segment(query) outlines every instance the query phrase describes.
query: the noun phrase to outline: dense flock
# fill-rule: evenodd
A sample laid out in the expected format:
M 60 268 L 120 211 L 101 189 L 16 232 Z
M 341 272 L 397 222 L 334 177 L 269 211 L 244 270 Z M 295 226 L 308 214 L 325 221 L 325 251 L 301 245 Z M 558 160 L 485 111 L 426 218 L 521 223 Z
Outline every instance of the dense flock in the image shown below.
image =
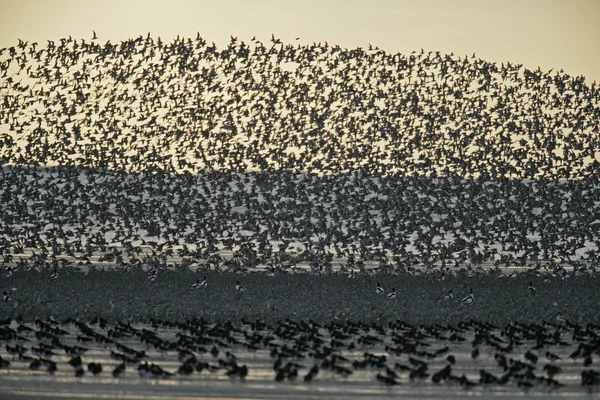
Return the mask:
M 543 71 L 509 63 L 491 63 L 475 57 L 424 51 L 393 55 L 376 47 L 348 49 L 326 43 L 290 44 L 273 37 L 265 44 L 254 37 L 249 43 L 234 37 L 221 49 L 202 38 L 178 38 L 167 44 L 149 34 L 115 44 L 71 37 L 39 44 L 22 41 L 0 51 L 0 117 L 1 203 L 0 246 L 3 275 L 34 269 L 52 271 L 67 267 L 143 267 L 146 271 L 180 268 L 244 271 L 260 268 L 286 271 L 300 264 L 326 274 L 334 268 L 364 272 L 367 263 L 373 272 L 413 273 L 418 270 L 445 273 L 459 269 L 482 272 L 513 266 L 559 275 L 595 276 L 599 250 L 598 122 L 600 114 L 598 85 L 559 71 Z
M 201 37 L 176 39 L 168 44 L 150 34 L 116 43 L 70 37 L 44 43 L 23 42 L 0 50 L 0 139 L 0 159 L 3 165 L 53 165 L 101 168 L 130 173 L 221 171 L 225 172 L 266 171 L 314 172 L 326 174 L 361 173 L 383 176 L 419 176 L 504 177 L 514 179 L 597 179 L 600 156 L 598 129 L 600 97 L 597 83 L 559 71 L 543 71 L 508 62 L 492 63 L 473 56 L 460 56 L 420 50 L 409 54 L 392 54 L 376 47 L 348 49 L 327 43 L 299 44 L 284 43 L 273 36 L 265 45 L 254 37 L 249 43 L 234 37 L 222 50 Z
M 255 38 L 247 43 L 235 37 L 221 50 L 198 35 L 166 43 L 148 34 L 118 43 L 102 42 L 95 36 L 91 39 L 65 38 L 45 43 L 21 42 L 0 50 L 0 284 L 3 296 L 0 308 L 0 389 L 14 390 L 15 377 L 52 374 L 67 382 L 107 375 L 218 384 L 220 379 L 298 381 L 305 385 L 376 382 L 389 388 L 405 385 L 481 390 L 502 388 L 572 390 L 574 385 L 599 386 L 600 374 L 594 367 L 598 354 L 597 274 L 600 218 L 600 90 L 597 83 L 558 72 L 423 50 L 394 55 L 376 47 L 348 49 L 326 43 L 287 44 L 273 36 L 264 44 Z
M 228 379 L 235 383 L 248 380 L 248 386 L 261 381 L 291 382 L 300 386 L 310 384 L 319 389 L 321 382 L 362 382 L 361 389 L 365 387 L 365 380 L 375 381 L 389 389 L 404 384 L 416 390 L 432 390 L 431 386 L 443 386 L 452 394 L 456 388 L 473 391 L 472 395 L 490 393 L 482 390 L 500 387 L 495 394 L 511 393 L 510 389 L 572 392 L 574 385 L 581 385 L 594 393 L 593 387 L 600 384 L 600 374 L 592 368 L 598 354 L 598 325 L 578 326 L 567 322 L 536 324 L 511 323 L 501 327 L 472 320 L 455 325 L 415 326 L 396 319 L 388 324 L 337 322 L 319 324 L 314 322 L 285 320 L 272 324 L 256 321 L 208 323 L 202 319 L 192 319 L 175 323 L 157 319 L 143 327 L 127 322 L 111 323 L 99 317 L 85 322 L 71 318 L 62 322 L 54 319 L 38 320 L 33 324 L 0 325 L 0 340 L 21 341 L 5 346 L 12 361 L 0 357 L 0 368 L 10 368 L 36 375 L 55 375 L 64 381 L 84 383 L 85 377 L 128 379 L 177 380 L 191 386 L 204 379 L 216 386 L 220 380 Z M 40 339 L 39 346 L 30 346 L 26 341 Z M 571 346 L 576 349 L 565 353 L 561 346 Z
M 382 177 L 355 175 L 336 175 L 294 174 L 289 172 L 230 174 L 212 172 L 195 175 L 125 174 L 92 169 L 4 167 L 0 174 L 0 196 L 3 206 L 0 242 L 5 267 L 54 268 L 65 265 L 144 266 L 148 268 L 167 268 L 182 265 L 193 268 L 214 267 L 239 271 L 258 268 L 288 269 L 298 265 L 329 269 L 363 270 L 365 263 L 387 271 L 409 271 L 413 269 L 501 268 L 516 266 L 559 273 L 567 265 L 582 273 L 595 274 L 598 259 L 600 216 L 600 187 L 590 180 L 570 181 L 496 179 L 484 181 L 454 177 L 431 179 L 420 177 Z

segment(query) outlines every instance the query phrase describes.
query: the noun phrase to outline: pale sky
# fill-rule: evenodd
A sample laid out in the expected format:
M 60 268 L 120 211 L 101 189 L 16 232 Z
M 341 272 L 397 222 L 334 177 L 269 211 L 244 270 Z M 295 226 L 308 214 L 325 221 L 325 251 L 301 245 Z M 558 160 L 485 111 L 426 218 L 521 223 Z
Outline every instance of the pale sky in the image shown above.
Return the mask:
M 560 70 L 575 76 L 584 75 L 588 83 L 600 80 L 600 0 L 293 0 L 253 0 L 209 1 L 173 0 L 163 1 L 141 0 L 113 0 L 97 1 L 75 0 L 0 0 L 0 47 L 16 46 L 18 38 L 46 45 L 46 39 L 56 40 L 69 35 L 90 40 L 94 29 L 102 42 L 110 39 L 113 43 L 150 32 L 168 41 L 178 35 L 195 37 L 197 33 L 220 46 L 229 41 L 229 34 L 248 42 L 254 35 L 267 44 L 272 34 L 289 43 L 308 43 L 323 41 L 349 48 L 373 44 L 387 51 L 407 53 L 422 49 L 462 55 L 476 53 L 478 57 L 489 61 L 523 63 L 525 67 Z

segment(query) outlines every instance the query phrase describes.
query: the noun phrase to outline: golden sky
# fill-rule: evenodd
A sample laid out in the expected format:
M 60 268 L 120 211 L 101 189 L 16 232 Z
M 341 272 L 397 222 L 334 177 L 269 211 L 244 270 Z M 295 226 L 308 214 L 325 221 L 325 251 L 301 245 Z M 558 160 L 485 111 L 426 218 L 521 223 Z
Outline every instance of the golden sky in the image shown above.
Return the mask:
M 574 76 L 585 75 L 588 83 L 594 80 L 600 83 L 600 0 L 314 0 L 240 0 L 220 1 L 162 0 L 110 0 L 98 1 L 76 0 L 0 0 L 0 48 L 15 45 L 18 38 L 46 45 L 45 40 L 70 36 L 91 39 L 93 29 L 101 41 L 110 40 L 114 42 L 148 33 L 169 40 L 177 35 L 195 36 L 197 31 L 206 39 L 224 45 L 232 34 L 247 42 L 255 35 L 266 44 L 272 33 L 286 42 L 305 43 L 324 41 L 351 48 L 373 44 L 387 51 L 407 53 L 422 49 L 462 55 L 475 53 L 482 59 L 499 62 L 507 61 L 524 64 L 527 68 L 560 69 Z

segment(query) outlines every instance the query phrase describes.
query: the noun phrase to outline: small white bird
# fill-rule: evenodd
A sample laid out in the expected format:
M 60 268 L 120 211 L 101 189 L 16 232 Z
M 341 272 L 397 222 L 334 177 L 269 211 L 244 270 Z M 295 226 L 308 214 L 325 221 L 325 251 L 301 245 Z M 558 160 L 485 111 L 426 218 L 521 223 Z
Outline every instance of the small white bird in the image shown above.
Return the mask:
M 385 293 L 384 289 L 380 286 L 380 283 L 377 283 L 376 292 L 376 294 L 383 294 Z
M 443 296 L 444 300 L 448 301 L 453 299 L 454 297 L 453 292 L 452 290 L 448 290 L 450 291 L 445 295 Z
M 532 282 L 529 282 L 528 290 L 531 294 L 535 294 L 537 293 L 537 289 L 533 287 Z
M 58 279 L 59 276 L 58 275 L 57 268 L 55 268 L 53 273 L 51 274 L 50 279 L 54 280 Z
M 462 299 L 461 302 L 463 304 L 472 304 L 474 301 L 473 289 L 471 287 L 470 291 L 470 294 Z
M 396 298 L 396 294 L 395 289 L 394 287 L 391 292 L 387 294 L 387 299 L 392 299 Z
M 205 275 L 202 282 L 201 283 L 199 279 L 197 279 L 196 283 L 193 284 L 191 288 L 193 289 L 197 289 L 201 287 L 205 287 L 207 286 L 207 282 L 206 277 Z
M 354 273 L 353 268 L 350 273 L 347 277 L 350 279 L 354 279 L 356 278 L 356 274 Z
M 242 286 L 241 285 L 239 281 L 236 282 L 235 290 L 239 292 L 242 292 L 247 290 Z

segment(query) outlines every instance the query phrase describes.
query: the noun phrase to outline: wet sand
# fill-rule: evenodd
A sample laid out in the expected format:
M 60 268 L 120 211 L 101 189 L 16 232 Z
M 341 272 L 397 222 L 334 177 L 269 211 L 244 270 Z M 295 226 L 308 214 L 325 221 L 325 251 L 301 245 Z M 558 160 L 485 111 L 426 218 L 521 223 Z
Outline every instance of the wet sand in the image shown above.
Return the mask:
M 358 274 L 355 280 L 342 273 L 316 276 L 308 274 L 278 273 L 274 278 L 260 272 L 242 274 L 208 271 L 182 272 L 166 271 L 159 273 L 155 281 L 148 280 L 148 273 L 139 268 L 127 271 L 111 270 L 90 272 L 87 276 L 80 272 L 59 271 L 59 279 L 50 280 L 51 271 L 16 271 L 11 278 L 2 278 L 1 285 L 17 301 L 0 303 L 0 314 L 3 318 L 20 316 L 26 321 L 51 317 L 61 320 L 68 318 L 87 320 L 100 316 L 110 321 L 148 322 L 154 319 L 179 321 L 197 317 L 211 322 L 251 320 L 280 321 L 286 318 L 293 320 L 313 320 L 320 323 L 343 320 L 378 322 L 400 320 L 413 324 L 453 324 L 472 319 L 498 324 L 513 322 L 536 323 L 555 320 L 559 315 L 574 323 L 600 323 L 600 315 L 597 311 L 600 280 L 587 276 L 571 276 L 566 280 L 549 275 L 536 276 L 532 273 L 522 273 L 512 278 L 502 278 L 487 273 L 473 276 L 452 275 L 440 281 L 440 275 L 423 275 Z M 374 292 L 378 282 L 388 293 L 394 287 L 398 296 L 391 300 Z M 465 306 L 459 301 L 469 293 L 471 287 L 476 301 Z M 208 286 L 194 290 L 190 286 L 203 277 L 207 276 Z M 234 287 L 238 279 L 247 290 L 238 293 Z M 447 301 L 442 298 L 452 289 L 455 299 Z M 530 281 L 537 290 L 534 295 L 527 289 Z
M 590 324 L 579 329 L 566 322 L 540 325 L 510 324 L 495 326 L 475 321 L 452 326 L 432 325 L 417 327 L 396 320 L 386 324 L 364 324 L 342 321 L 313 326 L 285 320 L 270 324 L 204 323 L 200 321 L 128 324 L 93 321 L 86 324 L 79 322 L 62 323 L 46 320 L 41 322 L 3 325 L 0 331 L 18 330 L 20 339 L 3 339 L 13 347 L 18 343 L 26 348 L 18 355 L 8 352 L 9 346 L 0 348 L 0 355 L 11 364 L 0 369 L 0 399 L 105 398 L 138 399 L 202 398 L 239 399 L 291 399 L 344 398 L 350 400 L 404 396 L 412 398 L 445 399 L 472 397 L 519 398 L 525 395 L 529 398 L 580 398 L 597 394 L 597 385 L 582 386 L 582 372 L 596 370 L 596 363 L 586 364 L 582 355 L 575 355 L 574 349 L 595 345 L 600 326 Z M 229 355 L 234 354 L 235 364 L 247 367 L 247 375 L 243 377 L 227 377 Z M 147 376 L 139 372 L 140 364 L 160 365 L 165 374 Z M 66 348 L 81 350 L 82 376 L 75 373 L 77 369 Z M 296 374 L 277 379 L 277 370 L 290 363 L 296 364 Z M 32 369 L 33 359 L 54 361 L 56 369 L 50 373 L 44 365 Z M 122 375 L 114 377 L 112 372 L 121 362 L 124 355 L 126 367 Z M 395 374 L 393 385 L 384 385 L 377 376 Z M 89 362 L 102 365 L 102 371 L 95 375 L 87 368 Z M 310 368 L 317 365 L 321 367 L 311 380 L 304 379 Z M 186 360 L 193 360 L 195 371 L 181 372 Z M 44 343 L 54 353 L 41 356 L 37 353 Z M 496 383 L 483 381 L 482 371 L 500 380 Z M 447 368 L 451 368 L 451 377 L 434 378 Z M 332 364 L 349 370 L 349 377 L 335 370 Z M 384 357 L 380 361 L 364 364 L 373 357 Z M 555 373 L 547 373 L 548 365 L 559 369 Z M 460 384 L 459 377 L 469 381 L 469 385 Z M 425 370 L 413 377 L 413 372 L 421 370 L 422 362 Z M 97 339 L 83 341 L 80 335 Z M 131 360 L 139 352 L 141 359 Z
M 114 344 L 91 342 L 84 345 L 88 350 L 82 357 L 85 363 L 100 362 L 105 371 L 94 377 L 88 370 L 82 378 L 75 377 L 67 355 L 57 349 L 52 357 L 59 369 L 51 375 L 43 369 L 31 371 L 30 359 L 22 360 L 1 348 L 0 355 L 12 365 L 0 370 L 0 399 L 105 398 L 139 399 L 198 398 L 281 399 L 343 398 L 347 399 L 407 397 L 444 399 L 468 396 L 507 398 L 558 398 L 593 397 L 598 391 L 581 386 L 582 360 L 568 357 L 578 344 L 574 339 L 572 325 L 598 323 L 598 279 L 587 276 L 571 276 L 567 279 L 523 273 L 503 278 L 487 274 L 472 276 L 453 275 L 441 280 L 439 275 L 359 274 L 354 280 L 341 273 L 317 276 L 306 273 L 279 273 L 272 278 L 261 272 L 240 274 L 209 271 L 184 272 L 160 271 L 155 281 L 149 281 L 147 271 L 138 270 L 91 270 L 89 274 L 59 270 L 59 278 L 52 280 L 50 271 L 17 271 L 9 278 L 3 278 L 2 285 L 17 301 L 1 302 L 0 309 L 1 318 L 21 318 L 33 331 L 23 332 L 25 346 L 31 350 L 37 343 L 35 332 L 41 329 L 35 321 L 51 317 L 60 322 L 70 318 L 89 323 L 96 332 L 107 335 L 122 321 L 129 321 L 139 330 L 149 330 L 172 342 L 176 341 L 178 328 L 171 328 L 170 322 L 184 323 L 198 317 L 212 323 L 232 321 L 238 332 L 232 334 L 239 343 L 247 342 L 252 330 L 243 321 L 265 320 L 271 326 L 262 334 L 278 336 L 277 343 L 295 348 L 297 336 L 290 342 L 277 326 L 301 320 L 341 326 L 358 321 L 381 327 L 380 331 L 365 326 L 344 340 L 346 347 L 336 351 L 350 360 L 344 365 L 363 360 L 365 352 L 387 355 L 387 365 L 408 364 L 412 353 L 396 353 L 390 349 L 399 346 L 394 338 L 403 331 L 389 327 L 405 323 L 444 330 L 444 339 L 429 337 L 426 350 L 431 353 L 446 348 L 448 352 L 427 360 L 430 374 L 443 368 L 448 353 L 456 357 L 453 373 L 475 382 L 477 386 L 468 389 L 454 382 L 434 383 L 430 376 L 422 380 L 409 379 L 408 373 L 398 370 L 400 386 L 387 387 L 376 379 L 382 368 L 355 369 L 348 380 L 322 368 L 315 382 L 305 382 L 302 378 L 315 361 L 308 357 L 294 359 L 303 365 L 297 380 L 276 383 L 273 367 L 273 354 L 265 343 L 252 352 L 240 344 L 232 344 L 215 356 L 207 352 L 197 354 L 198 359 L 218 366 L 225 350 L 233 351 L 240 364 L 248 365 L 249 373 L 245 380 L 227 378 L 224 371 L 195 373 L 191 375 L 176 374 L 182 362 L 177 351 L 155 349 L 135 335 L 112 339 L 131 348 L 147 351 L 147 362 L 157 363 L 173 375 L 167 378 L 146 378 L 139 376 L 136 365 L 128 365 L 125 377 L 113 378 L 110 373 L 120 361 L 112 357 L 112 351 L 123 351 Z M 483 369 L 498 376 L 502 373 L 495 355 L 499 350 L 490 345 L 480 344 L 481 355 L 475 360 L 470 354 L 475 345 L 476 328 L 459 329 L 466 341 L 449 340 L 457 325 L 471 320 L 498 325 L 489 332 L 504 338 L 503 349 L 509 345 L 504 330 L 514 322 L 541 324 L 549 320 L 559 336 L 557 342 L 535 351 L 542 358 L 547 349 L 561 357 L 555 364 L 563 370 L 558 379 L 563 386 L 555 389 L 539 382 L 530 391 L 514 380 L 502 385 L 481 385 L 479 374 Z M 62 344 L 80 346 L 76 325 L 60 324 Z M 535 341 L 521 340 L 506 356 L 525 362 L 524 353 L 534 348 Z M 378 282 L 389 292 L 393 287 L 398 295 L 394 300 L 374 293 Z M 190 286 L 205 275 L 209 286 L 193 290 Z M 471 287 L 475 298 L 471 305 L 462 305 L 460 299 L 469 293 Z M 542 367 L 550 361 L 539 361 L 536 369 L 537 379 L 546 379 Z M 320 329 L 326 347 L 333 338 L 332 332 Z M 374 345 L 360 341 L 370 334 L 380 338 Z M 450 301 L 442 297 L 451 289 L 456 296 Z M 237 280 L 247 289 L 242 292 L 234 290 Z M 108 326 L 98 325 L 96 317 L 106 318 Z M 527 289 L 530 281 L 537 290 L 534 295 Z M 13 320 L 10 325 L 14 330 L 18 325 Z

